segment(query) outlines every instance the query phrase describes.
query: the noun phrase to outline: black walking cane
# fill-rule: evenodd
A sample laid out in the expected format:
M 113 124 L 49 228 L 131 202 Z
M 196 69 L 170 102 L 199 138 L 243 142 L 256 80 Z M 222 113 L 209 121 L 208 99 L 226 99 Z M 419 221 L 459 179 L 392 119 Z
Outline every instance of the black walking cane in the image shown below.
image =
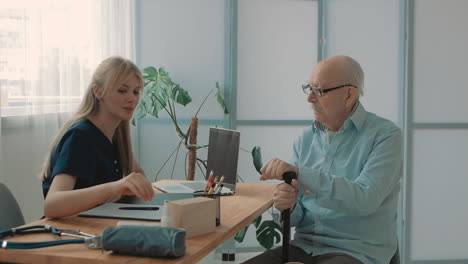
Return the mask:
M 282 263 L 286 263 L 289 262 L 289 252 L 290 230 L 290 208 L 289 208 L 282 211 L 283 229 L 283 235 L 282 256 Z M 296 173 L 294 172 L 287 172 L 283 174 L 283 178 L 286 184 L 291 184 L 292 180 L 297 178 L 296 177 Z

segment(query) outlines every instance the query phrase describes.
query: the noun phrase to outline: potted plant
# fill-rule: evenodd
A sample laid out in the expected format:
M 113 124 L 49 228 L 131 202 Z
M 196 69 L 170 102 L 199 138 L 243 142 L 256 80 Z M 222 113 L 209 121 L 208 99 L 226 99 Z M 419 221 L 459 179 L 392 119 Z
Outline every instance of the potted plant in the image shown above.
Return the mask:
M 229 114 L 224 98 L 224 94 L 218 83 L 210 91 L 197 110 L 186 132 L 181 129 L 178 122 L 175 104 L 185 106 L 190 103 L 192 99 L 187 91 L 178 84 L 172 81 L 168 73 L 162 67 L 158 69 L 151 66 L 143 69 L 144 87 L 143 93 L 132 120 L 132 124 L 136 126 L 136 121 L 143 118 L 148 115 L 158 118 L 161 111 L 165 111 L 169 116 L 173 123 L 175 131 L 180 140 L 176 148 L 164 163 L 156 174 L 156 179 L 164 166 L 171 157 L 179 152 L 181 145 L 184 145 L 188 152 L 188 170 L 186 170 L 186 180 L 194 180 L 195 167 L 197 163 L 201 163 L 206 169 L 206 160 L 199 159 L 196 155 L 196 150 L 202 148 L 207 148 L 207 145 L 198 145 L 196 140 L 198 127 L 198 115 L 208 97 L 215 91 L 217 101 L 223 110 L 224 114 Z M 260 216 L 252 223 L 256 228 L 256 232 L 257 240 L 264 248 L 269 249 L 276 243 L 281 242 L 281 227 L 272 220 L 266 220 L 262 222 L 262 217 Z M 252 157 L 255 168 L 259 173 L 262 166 L 261 149 L 256 145 L 251 152 Z M 235 240 L 240 243 L 243 241 L 249 225 L 236 234 Z
M 162 166 L 163 167 L 175 152 L 176 157 L 182 143 L 188 151 L 188 172 L 186 169 L 186 180 L 193 180 L 195 173 L 195 167 L 197 163 L 201 163 L 206 167 L 206 161 L 196 158 L 196 150 L 200 148 L 206 148 L 208 145 L 197 145 L 198 117 L 197 117 L 207 98 L 216 90 L 216 97 L 225 114 L 229 113 L 225 104 L 223 92 L 220 88 L 218 83 L 209 92 L 193 117 L 190 125 L 186 132 L 182 131 L 177 119 L 175 104 L 179 104 L 185 106 L 190 103 L 192 99 L 186 90 L 176 83 L 172 81 L 168 73 L 162 68 L 157 69 L 151 66 L 143 69 L 144 86 L 145 88 L 142 95 L 140 103 L 135 111 L 131 124 L 135 125 L 136 121 L 148 115 L 158 118 L 161 111 L 165 111 L 172 120 L 176 133 L 180 139 L 179 143 L 176 148 Z M 155 176 L 157 178 L 162 167 Z
M 256 229 L 256 238 L 260 245 L 266 249 L 270 249 L 276 244 L 281 242 L 281 234 L 282 227 L 277 223 L 273 220 L 266 220 L 262 221 L 262 215 L 257 218 L 251 223 Z M 261 169 L 263 166 L 261 151 L 261 147 L 255 145 L 251 152 L 254 166 L 257 172 L 261 175 Z M 234 236 L 234 238 L 238 243 L 242 243 L 244 239 L 248 229 L 250 225 L 245 227 Z

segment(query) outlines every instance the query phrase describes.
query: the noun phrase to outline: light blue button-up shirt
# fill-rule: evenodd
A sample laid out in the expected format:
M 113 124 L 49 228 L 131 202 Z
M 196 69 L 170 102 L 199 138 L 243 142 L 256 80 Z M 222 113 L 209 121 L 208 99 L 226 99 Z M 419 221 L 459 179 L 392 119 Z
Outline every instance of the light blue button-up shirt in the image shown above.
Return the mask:
M 292 163 L 299 168 L 299 194 L 297 204 L 291 215 L 291 226 L 296 226 L 294 238 L 291 244 L 298 246 L 310 254 L 317 255 L 333 252 L 341 252 L 351 255 L 366 264 L 388 263 L 397 249 L 396 224 L 398 195 L 400 187 L 399 181 L 401 177 L 403 140 L 401 130 L 392 122 L 366 111 L 359 102 L 354 112 L 344 123 L 341 129 L 335 134 L 330 142 L 325 128 L 318 122 L 303 131 L 294 144 Z

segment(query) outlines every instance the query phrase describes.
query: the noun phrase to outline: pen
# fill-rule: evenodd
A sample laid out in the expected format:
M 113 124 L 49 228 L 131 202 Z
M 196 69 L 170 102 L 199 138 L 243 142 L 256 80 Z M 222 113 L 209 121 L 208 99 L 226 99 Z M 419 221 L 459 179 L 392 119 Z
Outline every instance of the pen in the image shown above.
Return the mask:
M 217 188 L 217 191 L 216 189 L 215 194 L 221 194 L 222 189 L 224 185 L 222 183 L 221 185 L 220 183 L 219 188 Z
M 216 194 L 219 190 L 220 189 L 221 189 L 223 188 L 219 186 L 223 185 L 224 177 L 224 176 L 223 174 L 221 178 L 218 183 L 218 184 L 215 189 L 216 190 L 214 190 Z
M 217 183 L 213 182 L 208 192 L 208 195 L 212 195 L 214 191 L 216 184 Z
M 213 194 L 216 189 L 218 185 L 218 183 L 220 179 L 220 178 L 217 174 L 217 177 L 216 175 L 210 189 L 209 188 L 208 193 L 210 193 L 210 190 L 213 189 L 213 193 L 212 191 Z
M 120 210 L 151 210 L 156 211 L 154 210 L 159 210 L 159 207 L 149 206 L 147 207 L 119 207 Z
M 209 190 L 214 182 L 214 179 L 211 175 L 209 178 L 204 192 L 207 193 L 208 193 Z
M 204 193 L 206 193 L 210 190 L 209 189 L 211 186 L 214 180 L 213 176 L 214 172 L 214 170 L 211 170 L 207 183 L 205 188 Z

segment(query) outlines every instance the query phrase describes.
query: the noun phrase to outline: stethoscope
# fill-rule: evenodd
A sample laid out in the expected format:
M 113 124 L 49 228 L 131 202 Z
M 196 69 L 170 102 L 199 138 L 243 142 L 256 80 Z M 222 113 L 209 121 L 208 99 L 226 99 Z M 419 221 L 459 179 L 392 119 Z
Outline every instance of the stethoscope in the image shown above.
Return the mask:
M 18 228 L 14 228 L 0 231 L 0 239 L 3 239 L 16 236 L 17 235 L 23 235 L 39 233 L 50 233 L 56 236 L 68 236 L 78 238 L 76 239 L 71 239 L 50 241 L 32 242 L 13 242 L 5 240 L 0 240 L 1 248 L 4 249 L 29 249 L 38 248 L 68 244 L 86 244 L 88 248 L 102 248 L 101 235 L 92 235 L 79 231 L 81 230 L 67 229 L 60 229 L 50 225 L 33 225 L 35 226 L 30 226 Z

